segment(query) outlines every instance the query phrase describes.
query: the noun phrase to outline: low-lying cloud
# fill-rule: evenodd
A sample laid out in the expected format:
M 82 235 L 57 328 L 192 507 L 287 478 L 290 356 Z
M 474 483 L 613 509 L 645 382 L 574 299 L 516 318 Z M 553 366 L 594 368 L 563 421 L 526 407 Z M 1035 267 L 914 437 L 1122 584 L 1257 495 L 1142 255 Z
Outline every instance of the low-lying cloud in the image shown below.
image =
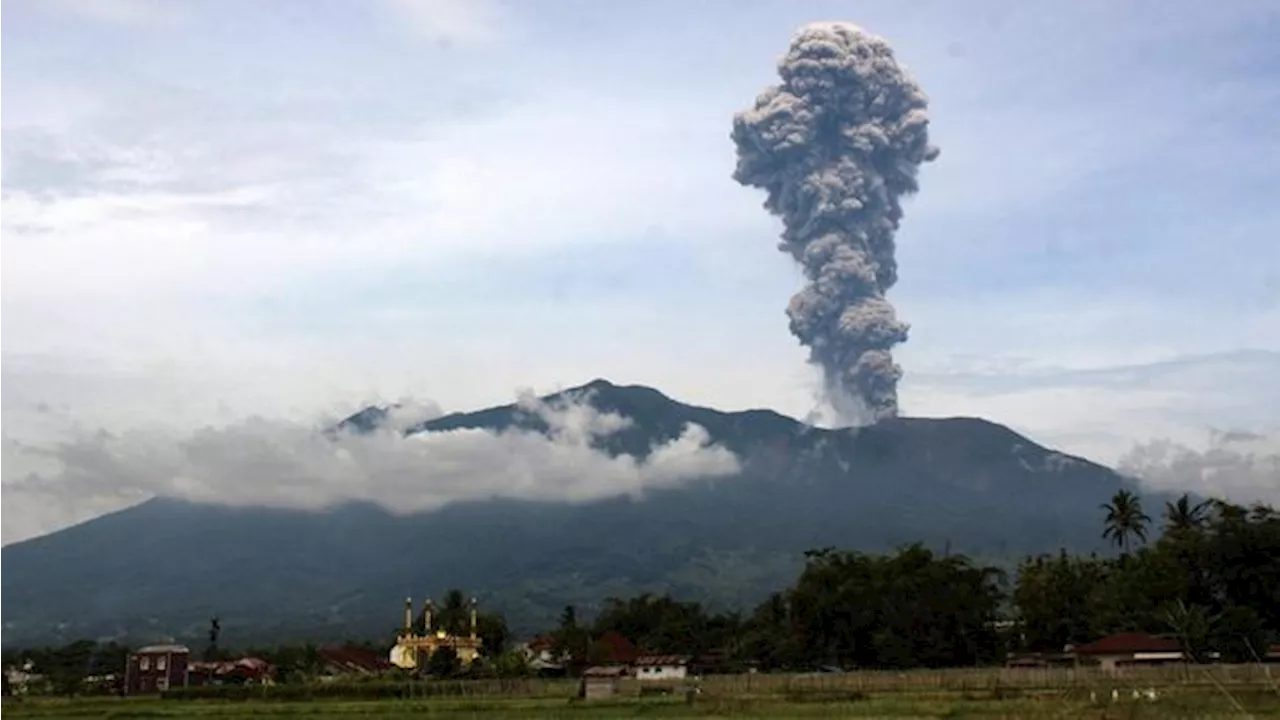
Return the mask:
M 220 428 L 207 428 L 177 439 L 150 432 L 81 432 L 60 443 L 40 447 L 4 438 L 5 543 L 51 530 L 50 522 L 63 525 L 155 495 L 235 506 L 258 506 L 319 510 L 350 501 L 372 501 L 396 513 L 426 512 L 456 501 L 498 498 L 582 502 L 673 486 L 692 480 L 732 475 L 741 468 L 735 454 L 711 442 L 705 428 L 688 424 L 677 438 L 654 446 L 646 456 L 610 455 L 594 447 L 598 441 L 630 426 L 630 418 L 597 410 L 583 398 L 548 405 L 527 392 L 519 397 L 519 409 L 542 419 L 548 431 L 463 429 L 405 435 L 404 430 L 440 413 L 433 405 L 394 405 L 373 431 L 325 431 L 332 425 L 310 425 L 252 418 Z M 56 507 L 62 519 L 47 516 Z
M 1121 460 L 1118 468 L 1120 472 L 1136 477 L 1153 490 L 1194 493 L 1223 499 L 1242 504 L 1262 503 L 1280 504 L 1280 433 L 1271 435 L 1240 431 L 1212 431 L 1207 449 L 1201 451 L 1167 440 L 1159 440 L 1138 445 Z

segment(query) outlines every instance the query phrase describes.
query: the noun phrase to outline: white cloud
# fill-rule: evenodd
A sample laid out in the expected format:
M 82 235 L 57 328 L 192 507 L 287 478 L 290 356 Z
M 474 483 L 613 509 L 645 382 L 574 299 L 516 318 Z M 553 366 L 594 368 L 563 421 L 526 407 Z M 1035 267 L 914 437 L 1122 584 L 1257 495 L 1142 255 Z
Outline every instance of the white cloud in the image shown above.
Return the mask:
M 176 0 L 45 0 L 34 4 L 47 6 L 78 17 L 97 22 L 128 27 L 145 28 L 168 26 L 184 21 L 187 17 L 184 5 Z
M 593 447 L 593 443 L 629 426 L 630 418 L 594 410 L 586 396 L 549 406 L 526 392 L 519 398 L 519 409 L 542 418 L 550 429 L 546 435 L 524 430 L 461 429 L 404 436 L 400 430 L 439 412 L 434 406 L 401 404 L 386 424 L 368 434 L 319 432 L 333 422 L 312 425 L 253 418 L 179 438 L 142 430 L 122 433 L 80 432 L 57 444 L 33 446 L 5 437 L 4 488 L 5 499 L 4 542 L 10 542 L 154 495 L 239 506 L 266 506 L 317 510 L 347 501 L 373 501 L 397 513 L 433 510 L 455 501 L 495 497 L 582 502 L 677 485 L 686 481 L 731 475 L 740 469 L 733 453 L 710 442 L 705 429 L 689 424 L 678 438 L 655 446 L 647 457 L 611 456 Z
M 384 0 L 397 18 L 408 25 L 412 32 L 425 40 L 446 44 L 472 44 L 493 42 L 501 37 L 507 20 L 505 9 L 498 0 Z
M 1163 491 L 1192 492 L 1204 497 L 1214 497 L 1245 505 L 1256 503 L 1280 504 L 1280 433 L 1267 435 L 1240 431 L 1215 431 L 1210 434 L 1207 448 L 1201 451 L 1167 440 L 1159 440 L 1141 444 L 1123 457 L 1118 467 L 1119 471 L 1138 477 L 1150 488 Z
M 1160 438 L 1200 450 L 1211 427 L 1243 428 L 1260 433 L 1280 433 L 1280 388 L 1273 380 L 1280 375 L 1280 353 L 1256 351 L 1179 358 L 1163 362 L 1082 369 L 1054 368 L 1037 362 L 988 370 L 978 369 L 909 373 L 904 393 L 904 407 L 912 414 L 930 416 L 966 415 L 983 417 L 1007 425 L 1041 443 L 1103 463 L 1116 463 L 1137 444 Z

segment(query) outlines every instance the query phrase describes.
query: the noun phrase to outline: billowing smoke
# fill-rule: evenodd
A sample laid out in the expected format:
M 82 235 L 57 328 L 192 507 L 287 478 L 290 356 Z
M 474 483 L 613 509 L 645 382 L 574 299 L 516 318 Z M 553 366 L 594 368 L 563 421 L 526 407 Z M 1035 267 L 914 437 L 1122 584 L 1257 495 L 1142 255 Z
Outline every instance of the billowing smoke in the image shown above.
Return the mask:
M 730 476 L 741 470 L 737 455 L 713 441 L 704 427 L 689 424 L 678 437 L 655 444 L 646 455 L 611 455 L 598 449 L 598 441 L 630 427 L 631 418 L 594 408 L 587 394 L 551 404 L 524 392 L 517 402 L 522 412 L 539 417 L 546 432 L 512 428 L 505 430 L 461 429 L 405 435 L 403 430 L 440 413 L 434 404 L 401 403 L 387 411 L 372 414 L 377 424 L 363 432 L 351 427 L 328 433 L 329 422 L 320 426 L 255 418 L 177 438 L 140 430 L 125 433 L 81 432 L 58 444 L 34 446 L 3 437 L 4 539 L 5 543 L 38 534 L 158 495 L 233 506 L 258 506 L 318 510 L 353 501 L 373 502 L 397 513 L 431 511 L 454 502 L 499 497 L 530 500 L 584 502 L 677 486 L 681 483 Z
M 810 358 L 824 373 L 828 401 L 843 420 L 859 422 L 894 416 L 898 412 L 897 385 L 902 373 L 891 357 L 891 348 L 907 338 L 908 326 L 899 320 L 884 294 L 897 280 L 894 236 L 902 216 L 900 197 L 915 192 L 918 166 L 937 157 L 939 151 L 928 143 L 927 97 L 898 62 L 887 42 L 850 24 L 822 23 L 802 27 L 778 67 L 782 83 L 765 89 L 751 108 L 735 115 L 732 135 L 739 156 L 734 178 L 741 184 L 767 190 L 766 208 L 784 221 L 781 248 L 803 266 L 808 285 L 793 297 L 787 309 L 791 330 L 810 351 Z

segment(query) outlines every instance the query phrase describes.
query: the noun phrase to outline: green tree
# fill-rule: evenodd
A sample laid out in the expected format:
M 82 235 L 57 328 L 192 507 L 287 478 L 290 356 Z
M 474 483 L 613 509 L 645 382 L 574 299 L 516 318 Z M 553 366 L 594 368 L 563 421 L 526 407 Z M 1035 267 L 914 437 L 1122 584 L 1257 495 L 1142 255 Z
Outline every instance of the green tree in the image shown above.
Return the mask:
M 497 676 L 503 678 L 509 678 L 526 677 L 533 674 L 527 659 L 522 653 L 514 651 L 506 651 L 492 658 L 492 668 Z
M 1193 503 L 1188 493 L 1184 493 L 1174 502 L 1166 502 L 1164 533 L 1191 532 L 1199 529 L 1204 525 L 1208 502 Z
M 589 631 L 578 624 L 576 609 L 572 604 L 563 609 L 558 627 L 552 634 L 552 652 L 559 662 L 564 663 L 570 674 L 577 674 L 587 665 L 591 642 Z
M 1128 555 L 1131 537 L 1146 542 L 1146 527 L 1151 519 L 1143 512 L 1140 499 L 1130 491 L 1122 489 L 1116 492 L 1110 502 L 1101 506 L 1106 512 L 1103 537 L 1110 540 L 1121 549 L 1122 554 Z
M 976 565 L 962 555 L 940 557 L 918 543 L 883 557 L 828 549 L 808 553 L 806 566 L 797 582 L 788 592 L 774 596 L 761 605 L 743 630 L 744 646 L 762 666 L 769 668 L 809 668 L 822 665 L 889 667 L 968 665 L 995 660 L 998 641 L 993 625 L 1003 595 L 1001 574 L 994 568 Z
M 39 668 L 47 677 L 56 693 L 71 696 L 82 692 L 84 679 L 91 670 L 96 643 L 90 640 L 80 640 L 50 651 Z
M 1018 569 L 1012 598 L 1019 615 L 1026 650 L 1041 652 L 1061 652 L 1068 643 L 1082 643 L 1094 638 L 1095 601 L 1106 579 L 1106 565 L 1096 557 L 1081 558 L 1068 555 L 1064 550 L 1055 556 L 1043 555 L 1025 560 Z
M 1164 611 L 1164 616 L 1169 629 L 1173 631 L 1182 642 L 1184 648 L 1194 662 L 1205 662 L 1209 650 L 1210 628 L 1213 621 L 1205 607 L 1195 605 L 1188 605 L 1180 600 L 1167 607 Z
M 1230 606 L 1215 618 L 1209 633 L 1209 639 L 1212 647 L 1221 653 L 1221 661 L 1229 663 L 1249 663 L 1260 662 L 1268 647 L 1268 634 L 1258 613 L 1250 607 L 1238 606 Z

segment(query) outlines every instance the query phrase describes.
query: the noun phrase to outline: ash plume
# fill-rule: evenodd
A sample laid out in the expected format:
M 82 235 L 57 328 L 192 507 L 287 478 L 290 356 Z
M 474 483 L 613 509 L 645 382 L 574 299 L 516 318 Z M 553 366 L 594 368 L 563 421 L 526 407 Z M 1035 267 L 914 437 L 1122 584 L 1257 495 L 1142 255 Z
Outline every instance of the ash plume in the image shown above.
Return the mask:
M 939 150 L 928 142 L 927 98 L 884 41 L 849 23 L 818 23 L 802 27 L 777 67 L 782 83 L 766 88 L 753 107 L 735 114 L 732 136 L 739 154 L 734 179 L 741 184 L 767 190 L 764 207 L 783 220 L 784 229 L 779 246 L 801 265 L 809 284 L 792 298 L 787 310 L 792 333 L 810 349 L 810 360 L 824 371 L 826 398 L 842 419 L 854 422 L 875 421 L 898 413 L 897 384 L 903 371 L 892 359 L 891 348 L 907 339 L 908 325 L 900 321 L 884 294 L 897 280 L 894 237 L 902 216 L 900 197 L 916 192 L 918 166 L 936 158 Z

